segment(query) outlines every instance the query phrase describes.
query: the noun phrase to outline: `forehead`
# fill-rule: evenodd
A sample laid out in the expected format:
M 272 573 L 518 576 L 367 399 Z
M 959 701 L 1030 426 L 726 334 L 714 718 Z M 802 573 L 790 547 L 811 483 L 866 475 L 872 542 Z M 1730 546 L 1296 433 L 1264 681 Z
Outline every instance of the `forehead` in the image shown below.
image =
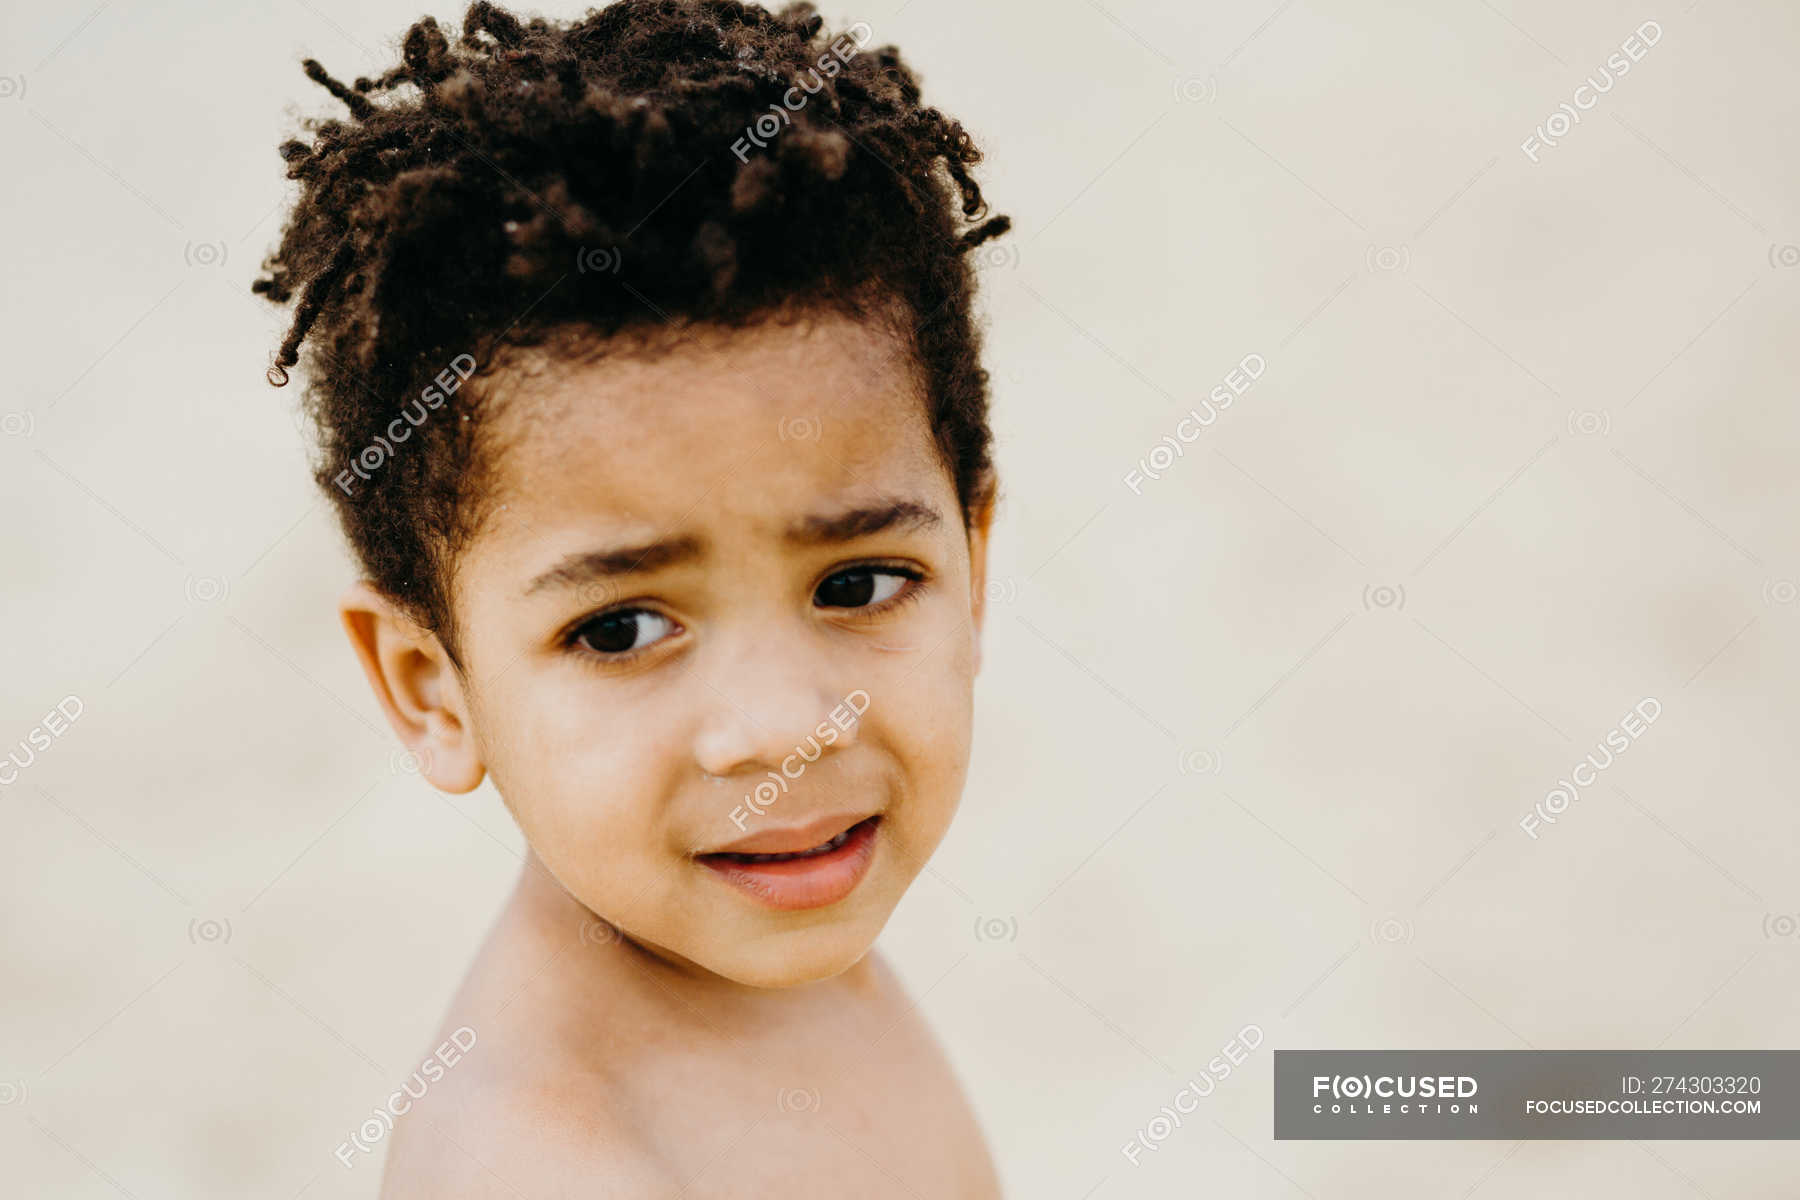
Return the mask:
M 497 529 L 585 527 L 584 531 L 669 531 L 731 520 L 776 529 L 826 501 L 921 493 L 952 505 L 955 489 L 934 444 L 915 361 L 903 340 L 883 326 L 836 314 L 819 314 L 789 323 L 769 322 L 739 330 L 703 328 L 644 347 L 608 347 L 599 357 L 560 357 L 545 351 L 515 369 L 496 368 L 490 525 Z

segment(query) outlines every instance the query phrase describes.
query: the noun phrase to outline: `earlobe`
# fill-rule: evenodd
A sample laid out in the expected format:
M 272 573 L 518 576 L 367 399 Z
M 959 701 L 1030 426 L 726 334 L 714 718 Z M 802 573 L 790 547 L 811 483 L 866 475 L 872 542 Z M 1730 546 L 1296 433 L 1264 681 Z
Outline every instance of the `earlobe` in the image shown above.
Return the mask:
M 486 775 L 473 732 L 463 678 L 439 639 L 364 579 L 348 588 L 339 601 L 340 618 L 379 705 L 410 755 L 416 758 L 422 774 L 440 790 L 457 793 L 472 791 Z

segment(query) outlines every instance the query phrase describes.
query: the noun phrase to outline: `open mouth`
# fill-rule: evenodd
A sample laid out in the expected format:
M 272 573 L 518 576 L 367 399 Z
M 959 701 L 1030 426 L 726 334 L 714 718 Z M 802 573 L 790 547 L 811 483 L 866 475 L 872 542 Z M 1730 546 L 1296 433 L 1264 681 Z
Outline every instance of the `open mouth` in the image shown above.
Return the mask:
M 697 855 L 696 859 L 722 879 L 768 907 L 784 910 L 813 908 L 836 902 L 851 894 L 867 872 L 876 850 L 876 831 L 882 818 L 879 814 L 863 819 L 814 846 L 802 850 L 761 853 L 743 852 L 716 852 Z
M 745 863 L 779 862 L 802 858 L 810 858 L 828 854 L 846 844 L 857 830 L 878 820 L 878 817 L 871 817 L 850 827 L 819 845 L 800 851 L 776 853 L 750 853 L 724 852 L 703 856 L 713 858 Z

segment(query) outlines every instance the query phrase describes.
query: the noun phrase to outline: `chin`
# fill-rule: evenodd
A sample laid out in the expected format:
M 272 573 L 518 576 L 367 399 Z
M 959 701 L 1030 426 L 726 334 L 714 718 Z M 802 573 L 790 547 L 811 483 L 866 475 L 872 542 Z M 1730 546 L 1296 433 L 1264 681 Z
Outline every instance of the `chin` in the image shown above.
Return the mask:
M 748 952 L 734 955 L 709 967 L 716 973 L 745 986 L 769 989 L 791 988 L 836 977 L 857 964 L 869 953 L 884 921 L 869 929 L 864 922 L 847 922 L 837 927 L 825 926 L 773 936 L 757 942 Z

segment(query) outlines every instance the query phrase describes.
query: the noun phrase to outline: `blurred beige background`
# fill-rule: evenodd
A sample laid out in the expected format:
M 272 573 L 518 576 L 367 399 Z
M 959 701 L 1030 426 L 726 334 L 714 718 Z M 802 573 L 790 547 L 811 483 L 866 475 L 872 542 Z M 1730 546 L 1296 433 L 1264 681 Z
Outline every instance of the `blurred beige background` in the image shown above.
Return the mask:
M 1782 0 L 1707 0 L 1658 8 L 1610 0 L 874 1 L 825 13 L 899 44 L 924 75 L 927 99 L 962 117 L 990 151 L 983 186 L 1018 229 L 982 254 L 1004 504 L 974 756 L 963 814 L 882 941 L 949 1049 L 1015 1197 L 1790 1197 L 1800 1155 L 1788 1142 L 1272 1142 L 1270 1051 L 1305 1047 L 1788 1048 L 1800 1045 L 1796 662 L 1800 660 L 1800 416 L 1793 383 L 1800 304 L 1799 10 Z M 380 1163 L 341 1167 L 332 1152 L 410 1070 L 518 867 L 521 840 L 491 790 L 446 799 L 406 770 L 331 615 L 348 562 L 307 476 L 293 402 L 261 379 L 285 319 L 247 291 L 285 195 L 276 148 L 297 113 L 335 111 L 297 66 L 310 53 L 341 77 L 380 71 L 420 4 L 315 0 L 243 5 L 6 6 L 0 80 L 10 381 L 0 408 L 2 748 L 16 749 L 60 700 L 79 715 L 0 795 L 5 981 L 0 993 L 0 1192 L 59 1197 L 374 1197 Z M 1247 1024 L 1265 1041 L 1182 1126 L 1131 1163 L 1121 1150 Z M 1662 714 L 1552 825 L 1520 823 L 1647 696 Z M 1649 20 L 1660 36 L 1571 130 L 1546 123 Z M 1262 375 L 1190 443 L 1175 435 L 1183 416 L 1252 354 Z

